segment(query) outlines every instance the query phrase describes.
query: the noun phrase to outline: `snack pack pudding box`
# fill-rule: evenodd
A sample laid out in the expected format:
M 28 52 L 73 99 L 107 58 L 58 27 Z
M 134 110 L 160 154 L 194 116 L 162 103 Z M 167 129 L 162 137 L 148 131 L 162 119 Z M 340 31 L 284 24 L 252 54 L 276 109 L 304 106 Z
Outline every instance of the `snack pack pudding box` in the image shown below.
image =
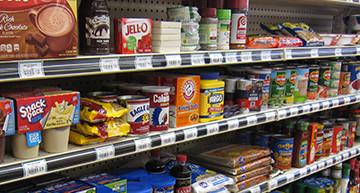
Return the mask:
M 117 192 L 126 193 L 127 191 L 127 180 L 119 177 L 117 177 L 107 173 L 102 173 L 100 174 L 95 174 L 86 176 L 79 178 L 79 180 L 88 184 L 92 186 L 96 187 L 96 193 L 102 193 Z

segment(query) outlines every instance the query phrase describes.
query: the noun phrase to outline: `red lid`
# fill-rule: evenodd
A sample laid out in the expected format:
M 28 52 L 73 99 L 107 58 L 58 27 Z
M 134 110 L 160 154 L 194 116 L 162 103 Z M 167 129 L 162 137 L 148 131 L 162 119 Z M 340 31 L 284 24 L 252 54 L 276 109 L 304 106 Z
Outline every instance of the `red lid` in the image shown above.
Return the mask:
M 187 160 L 187 156 L 185 155 L 179 154 L 178 156 L 177 154 L 176 160 L 180 162 L 186 162 Z
M 249 2 L 249 0 L 228 0 L 227 2 L 227 6 L 230 8 L 248 8 Z
M 212 8 L 223 9 L 224 7 L 224 0 L 210 0 L 212 1 L 208 1 L 208 7 Z
M 152 156 L 155 157 L 160 157 L 161 155 L 161 151 L 159 150 L 152 150 L 151 153 Z
M 200 13 L 202 18 L 216 18 L 216 8 L 202 8 L 201 10 L 200 8 Z
M 354 170 L 355 168 L 355 159 L 351 159 L 350 161 L 349 159 L 349 163 L 351 166 L 351 168 L 349 169 Z

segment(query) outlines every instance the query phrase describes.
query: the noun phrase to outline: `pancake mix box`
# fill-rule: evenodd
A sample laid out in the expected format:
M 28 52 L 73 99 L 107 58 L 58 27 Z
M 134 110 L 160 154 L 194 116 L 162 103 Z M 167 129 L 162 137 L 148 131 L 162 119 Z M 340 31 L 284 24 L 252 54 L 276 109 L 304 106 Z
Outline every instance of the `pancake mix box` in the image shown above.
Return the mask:
M 14 1 L 0 1 L 0 60 L 4 60 L 38 58 L 50 58 L 76 56 L 78 55 L 78 40 L 77 17 L 77 4 L 76 0 L 18 0 Z

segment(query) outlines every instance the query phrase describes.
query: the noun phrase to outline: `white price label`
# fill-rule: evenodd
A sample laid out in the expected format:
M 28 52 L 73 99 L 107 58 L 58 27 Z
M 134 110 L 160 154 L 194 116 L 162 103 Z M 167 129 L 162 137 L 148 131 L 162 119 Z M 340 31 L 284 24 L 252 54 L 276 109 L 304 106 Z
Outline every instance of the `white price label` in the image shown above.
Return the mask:
M 309 105 L 304 105 L 303 107 L 302 105 L 303 113 L 309 113 L 311 108 L 311 106 Z
M 299 171 L 300 175 L 300 177 L 306 176 L 307 174 L 307 170 L 308 169 L 304 168 Z
M 320 50 L 316 48 L 317 49 L 311 49 L 310 55 L 312 56 L 310 57 L 319 57 L 318 51 Z
M 293 58 L 292 55 L 292 51 L 290 48 L 289 50 L 285 50 L 285 55 L 286 59 L 292 59 Z
M 99 65 L 101 73 L 102 72 L 107 72 L 116 71 L 120 71 L 119 62 L 118 58 L 101 58 L 100 61 Z
M 218 133 L 219 131 L 219 127 L 218 123 L 213 123 L 215 124 L 210 124 L 206 125 L 207 133 L 207 135 L 212 134 Z
M 95 148 L 96 155 L 97 159 L 95 160 L 101 160 L 114 157 L 115 155 L 115 149 L 113 145 L 106 145 L 108 146 L 99 147 Z
M 284 109 L 278 111 L 278 115 L 279 119 L 285 118 L 287 115 L 287 111 Z
M 261 59 L 262 61 L 266 61 L 271 60 L 271 51 L 261 51 Z
M 274 180 L 270 180 L 269 183 L 269 190 L 272 190 L 277 188 L 278 187 L 278 183 L 276 179 L 272 179 Z
M 340 156 L 336 156 L 335 159 L 336 162 L 340 162 L 342 159 L 342 157 Z
M 254 116 L 250 116 L 246 117 L 247 121 L 247 125 L 252 125 L 257 124 L 257 119 L 256 115 L 252 115 Z
M 234 120 L 229 120 L 227 121 L 228 127 L 229 130 L 238 129 L 239 127 L 239 120 L 237 119 L 232 119 Z
M 267 121 L 271 121 L 276 120 L 276 113 L 274 112 L 267 112 L 266 114 L 265 112 L 266 120 Z
M 261 191 L 260 186 L 255 186 L 257 187 L 252 187 L 248 190 L 252 193 L 261 193 Z
M 349 158 L 350 154 L 351 153 L 347 152 L 343 154 L 343 159 L 345 159 Z
M 197 138 L 198 132 L 197 133 L 197 128 L 193 127 L 194 128 L 190 128 L 183 130 L 184 134 L 184 140 L 188 140 L 192 139 Z
M 172 144 L 176 142 L 176 134 L 174 132 L 170 132 L 170 133 L 161 134 L 160 137 L 161 141 L 161 145 L 165 145 Z
M 325 166 L 325 162 L 321 162 L 317 164 L 319 165 L 318 166 L 319 170 L 323 169 Z
M 244 51 L 242 52 L 241 53 L 241 62 L 251 62 L 252 60 L 252 52 Z
M 191 54 L 191 64 L 194 65 L 201 65 L 205 64 L 205 61 L 204 54 Z
M 322 101 L 323 107 L 323 109 L 326 109 L 330 107 L 330 102 L 328 101 L 324 101 L 323 103 Z
M 341 48 L 335 48 L 335 56 L 341 56 L 342 54 Z
M 287 182 L 290 182 L 294 180 L 294 174 L 292 173 L 290 174 L 289 174 L 286 176 Z
M 318 111 L 320 108 L 320 104 L 319 103 L 315 103 L 313 104 L 312 105 L 312 111 Z
M 238 62 L 237 57 L 237 53 L 235 52 L 226 52 L 225 55 L 225 59 L 226 63 L 236 63 Z
M 134 63 L 135 64 L 135 68 L 138 69 L 148 69 L 153 67 L 152 64 L 152 56 L 136 56 Z
M 40 159 L 42 160 L 38 160 L 25 163 L 22 163 L 23 172 L 23 176 L 26 177 L 42 174 L 47 172 L 47 164 L 45 159 Z
M 141 151 L 145 150 L 150 149 L 152 145 L 151 138 L 149 137 L 146 138 L 136 139 L 134 141 L 136 149 L 135 151 Z
M 333 159 L 330 159 L 326 160 L 326 165 L 328 166 L 333 164 Z
M 167 66 L 170 67 L 174 67 L 181 66 L 182 60 L 181 55 L 177 54 L 175 55 L 165 55 L 166 61 Z
M 356 101 L 360 101 L 360 95 L 356 95 L 355 98 L 356 96 Z
M 19 62 L 18 71 L 20 78 L 25 78 L 40 77 L 45 76 L 44 73 L 43 68 L 43 64 L 41 61 L 35 62 L 36 61 L 32 62 Z
M 223 55 L 220 53 L 209 53 L 210 57 L 210 63 L 214 64 L 218 63 L 222 63 L 223 61 Z
M 332 99 L 333 107 L 340 105 L 339 104 L 339 100 L 338 99 L 334 99 L 333 101 Z
M 349 104 L 351 100 L 350 97 L 345 97 L 344 99 L 344 103 L 347 104 Z
M 317 165 L 311 165 L 310 168 L 310 172 L 312 173 L 317 171 Z
M 352 156 L 356 155 L 357 151 L 355 148 L 353 151 L 352 149 L 350 153 L 351 155 Z
M 356 47 L 356 50 L 357 54 L 355 55 L 360 55 L 360 47 Z
M 290 115 L 293 116 L 297 115 L 299 111 L 297 107 L 294 107 L 289 109 L 290 111 Z

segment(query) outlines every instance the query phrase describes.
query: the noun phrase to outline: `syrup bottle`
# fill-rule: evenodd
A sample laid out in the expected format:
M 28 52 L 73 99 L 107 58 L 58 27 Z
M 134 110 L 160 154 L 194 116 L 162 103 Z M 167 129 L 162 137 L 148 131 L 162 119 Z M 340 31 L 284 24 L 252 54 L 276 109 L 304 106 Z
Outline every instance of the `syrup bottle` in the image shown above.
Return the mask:
M 165 165 L 162 160 L 161 162 L 160 155 L 161 157 L 161 151 L 159 150 L 155 150 L 151 151 L 151 156 L 152 158 L 145 164 L 145 168 L 148 172 L 150 174 L 164 174 L 165 172 Z
M 189 166 L 186 165 L 187 156 L 185 155 L 177 155 L 177 164 L 173 167 L 172 167 L 170 171 L 170 175 L 176 178 L 176 184 L 175 182 L 174 192 L 177 193 L 191 193 L 191 174 L 192 172 Z

